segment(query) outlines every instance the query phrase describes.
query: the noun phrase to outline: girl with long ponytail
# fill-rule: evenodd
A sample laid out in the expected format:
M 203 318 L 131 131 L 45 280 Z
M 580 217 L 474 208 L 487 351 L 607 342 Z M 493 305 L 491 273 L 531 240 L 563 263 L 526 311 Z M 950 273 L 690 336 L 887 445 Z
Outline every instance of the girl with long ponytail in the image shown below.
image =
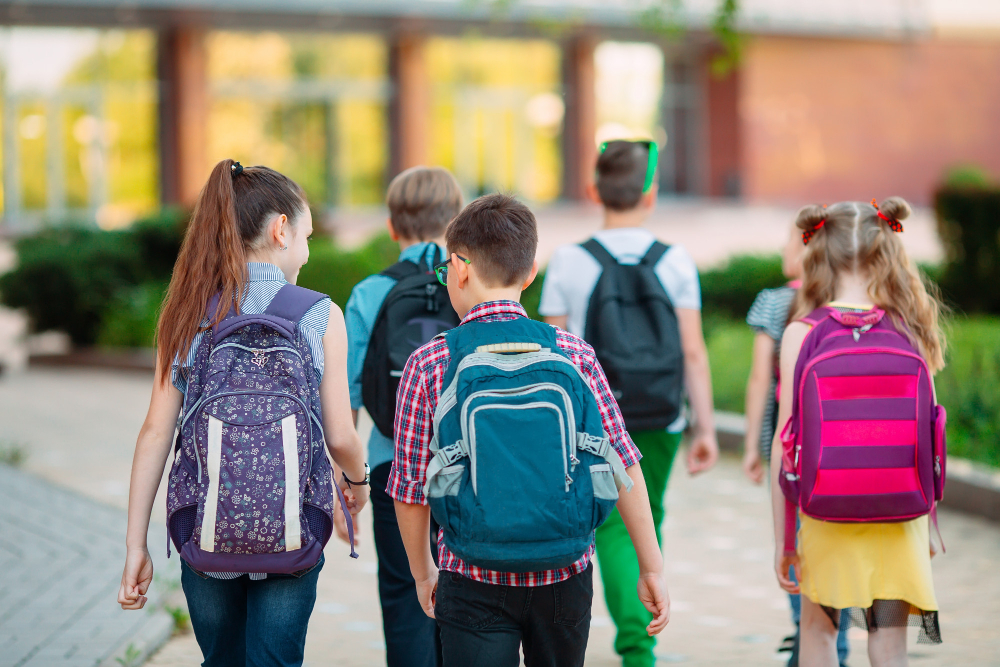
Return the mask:
M 264 166 L 244 167 L 228 159 L 217 163 L 200 195 L 180 251 L 158 323 L 156 368 L 149 409 L 137 440 L 130 483 L 126 560 L 118 600 L 123 609 L 142 609 L 152 580 L 153 566 L 146 542 L 151 509 L 171 447 L 198 348 L 204 336 L 230 313 L 260 316 L 286 284 L 295 284 L 299 270 L 308 261 L 312 218 L 303 190 L 287 177 Z M 182 580 L 193 628 L 208 667 L 255 665 L 301 665 L 308 620 L 315 602 L 317 578 L 325 560 L 320 555 L 315 565 L 292 574 L 273 572 L 202 572 L 182 558 Z M 342 311 L 328 298 L 321 298 L 299 319 L 298 329 L 308 348 L 318 386 L 326 446 L 334 462 L 349 480 L 363 480 L 367 477 L 361 442 L 353 426 L 346 370 L 347 339 Z M 368 500 L 367 485 L 343 485 L 346 507 L 355 515 Z

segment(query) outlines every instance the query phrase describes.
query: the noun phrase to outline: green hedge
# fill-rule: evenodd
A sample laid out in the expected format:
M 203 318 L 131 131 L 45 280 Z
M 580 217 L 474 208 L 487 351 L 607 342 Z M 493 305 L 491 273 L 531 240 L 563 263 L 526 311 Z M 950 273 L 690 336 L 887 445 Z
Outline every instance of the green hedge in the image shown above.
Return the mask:
M 5 305 L 26 310 L 36 331 L 55 329 L 66 331 L 77 345 L 90 345 L 97 341 L 109 307 L 126 292 L 144 283 L 167 281 L 180 244 L 183 219 L 178 213 L 168 211 L 156 217 L 140 221 L 125 230 L 107 232 L 94 228 L 67 225 L 48 228 L 36 235 L 19 239 L 14 243 L 19 263 L 14 270 L 0 277 L 0 298 Z
M 964 187 L 948 186 L 936 192 L 935 203 L 939 234 L 945 247 L 947 262 L 941 277 L 941 286 L 948 300 L 967 313 L 987 313 L 1000 314 L 1000 290 L 995 288 L 1000 282 L 1000 188 L 986 185 Z

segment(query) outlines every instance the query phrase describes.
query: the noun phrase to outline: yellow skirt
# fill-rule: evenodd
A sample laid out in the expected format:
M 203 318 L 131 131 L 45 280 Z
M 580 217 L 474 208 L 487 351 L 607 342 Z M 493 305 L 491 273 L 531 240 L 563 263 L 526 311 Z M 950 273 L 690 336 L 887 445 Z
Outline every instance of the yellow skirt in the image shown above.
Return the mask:
M 938 611 L 932 578 L 929 545 L 929 524 L 927 516 L 900 523 L 838 523 L 816 520 L 800 513 L 801 523 L 798 542 L 802 578 L 801 593 L 817 604 L 834 609 L 869 608 L 875 600 L 903 600 L 923 612 Z

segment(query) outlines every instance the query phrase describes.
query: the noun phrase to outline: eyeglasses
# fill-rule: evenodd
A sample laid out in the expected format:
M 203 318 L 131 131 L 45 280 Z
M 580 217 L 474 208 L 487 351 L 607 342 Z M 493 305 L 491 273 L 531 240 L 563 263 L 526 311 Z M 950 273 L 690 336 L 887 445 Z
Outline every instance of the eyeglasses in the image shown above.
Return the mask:
M 605 152 L 609 145 L 622 143 L 627 144 L 638 144 L 646 146 L 648 151 L 648 159 L 646 175 L 642 192 L 645 194 L 651 189 L 658 164 L 658 147 L 655 141 L 643 140 L 634 141 L 626 140 L 615 140 L 603 142 L 600 146 L 599 151 L 600 155 Z
M 448 264 L 452 261 L 450 256 L 449 259 L 433 267 L 433 270 L 439 283 L 443 286 L 447 286 Z M 467 264 L 471 264 L 471 260 L 463 257 L 456 253 L 453 255 Z

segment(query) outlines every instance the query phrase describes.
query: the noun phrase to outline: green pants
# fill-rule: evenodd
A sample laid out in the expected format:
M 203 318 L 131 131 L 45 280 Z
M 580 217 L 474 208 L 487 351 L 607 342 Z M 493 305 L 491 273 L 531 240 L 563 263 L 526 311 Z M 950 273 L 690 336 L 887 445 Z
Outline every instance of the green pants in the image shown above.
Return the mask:
M 639 572 L 637 555 L 621 516 L 616 509 L 596 532 L 596 546 L 606 603 L 617 630 L 615 649 L 622 658 L 624 667 L 652 667 L 655 662 L 654 650 L 656 638 L 648 636 L 646 627 L 652 619 L 652 614 L 646 610 L 637 595 Z M 673 460 L 681 440 L 681 434 L 657 430 L 629 433 L 643 456 L 640 464 L 648 493 L 658 543 L 661 543 L 660 526 L 664 517 L 664 497 Z

